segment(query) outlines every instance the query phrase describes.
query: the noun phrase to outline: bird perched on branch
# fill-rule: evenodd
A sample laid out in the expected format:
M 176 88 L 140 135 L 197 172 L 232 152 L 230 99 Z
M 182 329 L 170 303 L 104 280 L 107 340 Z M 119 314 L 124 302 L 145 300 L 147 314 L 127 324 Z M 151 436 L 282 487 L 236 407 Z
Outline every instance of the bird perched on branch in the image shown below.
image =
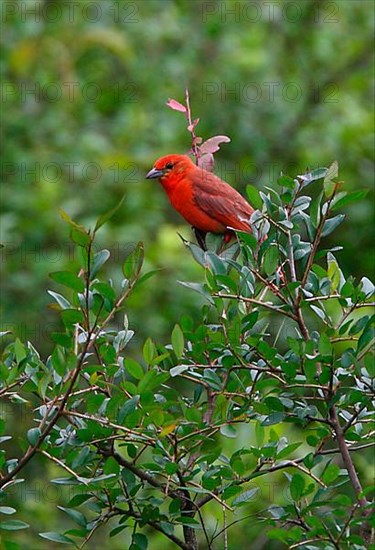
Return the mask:
M 250 218 L 254 210 L 248 202 L 231 186 L 212 173 L 196 165 L 188 156 L 173 154 L 159 158 L 146 176 L 147 179 L 159 179 L 173 207 L 193 228 L 199 245 L 205 250 L 205 236 L 208 232 L 223 234 L 225 242 L 229 242 L 234 235 L 233 229 L 251 233 Z

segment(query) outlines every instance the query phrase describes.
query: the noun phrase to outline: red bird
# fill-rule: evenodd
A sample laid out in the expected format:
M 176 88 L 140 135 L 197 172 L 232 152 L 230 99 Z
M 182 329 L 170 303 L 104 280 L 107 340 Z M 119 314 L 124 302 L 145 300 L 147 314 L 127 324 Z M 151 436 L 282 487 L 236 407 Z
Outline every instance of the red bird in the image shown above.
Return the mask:
M 193 228 L 200 246 L 205 249 L 205 234 L 209 232 L 223 234 L 227 243 L 233 236 L 233 229 L 239 230 L 251 233 L 250 218 L 254 210 L 250 205 L 235 189 L 215 175 L 196 165 L 188 156 L 173 154 L 159 158 L 146 176 L 147 179 L 158 178 L 167 194 L 172 205 Z

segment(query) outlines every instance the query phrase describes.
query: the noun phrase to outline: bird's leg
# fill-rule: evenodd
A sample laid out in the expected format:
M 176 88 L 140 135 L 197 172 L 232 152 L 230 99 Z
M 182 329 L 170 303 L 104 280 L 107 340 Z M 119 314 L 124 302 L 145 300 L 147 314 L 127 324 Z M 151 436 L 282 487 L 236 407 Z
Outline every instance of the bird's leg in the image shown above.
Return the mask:
M 202 231 L 195 227 L 191 228 L 193 229 L 197 242 L 201 249 L 205 251 L 207 250 L 206 241 L 205 243 L 206 232 Z

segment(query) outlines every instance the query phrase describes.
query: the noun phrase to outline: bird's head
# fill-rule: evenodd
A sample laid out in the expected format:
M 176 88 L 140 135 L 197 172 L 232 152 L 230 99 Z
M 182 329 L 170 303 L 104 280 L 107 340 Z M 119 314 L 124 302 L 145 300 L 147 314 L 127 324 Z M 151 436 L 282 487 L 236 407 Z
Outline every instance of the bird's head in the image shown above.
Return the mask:
M 146 179 L 154 179 L 158 178 L 161 179 L 171 174 L 171 173 L 176 174 L 184 172 L 186 169 L 192 166 L 195 166 L 192 160 L 188 156 L 184 155 L 170 154 L 172 155 L 167 155 L 160 158 L 155 162 L 152 169 L 146 174 Z

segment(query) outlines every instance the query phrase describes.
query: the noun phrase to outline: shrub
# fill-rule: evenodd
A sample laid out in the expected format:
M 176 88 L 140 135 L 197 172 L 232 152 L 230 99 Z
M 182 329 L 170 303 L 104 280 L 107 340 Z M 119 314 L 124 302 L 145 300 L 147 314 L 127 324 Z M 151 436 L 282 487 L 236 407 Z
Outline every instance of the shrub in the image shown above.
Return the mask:
M 344 221 L 340 209 L 361 195 L 342 192 L 335 163 L 328 169 L 319 169 L 293 179 L 284 175 L 278 179 L 279 188 L 260 192 L 249 186 L 249 199 L 258 209 L 253 216 L 254 235 L 238 232 L 236 241 L 220 254 L 218 238 L 210 238 L 208 252 L 189 242 L 184 243 L 203 270 L 201 283 L 182 283 L 202 295 L 203 303 L 198 323 L 183 315 L 172 331 L 170 345 L 155 344 L 149 337 L 136 357 L 127 348 L 133 336 L 125 310 L 127 299 L 153 274 L 142 275 L 143 247 L 140 242 L 122 265 L 123 279 L 119 288 L 101 277 L 101 269 L 110 256 L 107 250 L 92 251 L 96 233 L 113 212 L 101 217 L 91 233 L 64 214 L 81 261 L 80 273 L 64 271 L 50 275 L 63 291 L 49 290 L 64 329 L 52 335 L 56 347 L 45 361 L 30 342 L 11 341 L 2 354 L 0 397 L 19 407 L 34 407 L 35 417 L 23 439 L 17 443 L 17 456 L 1 450 L 1 513 L 14 514 L 7 495 L 12 486 L 23 481 L 20 477 L 30 460 L 51 461 L 62 474 L 49 482 L 73 488 L 75 494 L 61 509 L 76 526 L 64 532 L 40 533 L 44 539 L 82 547 L 102 525 L 110 524 L 110 536 L 127 536 L 131 549 L 146 549 L 150 528 L 158 531 L 182 549 L 217 548 L 221 538 L 225 548 L 237 548 L 241 534 L 235 535 L 230 527 L 239 521 L 247 522 L 246 533 L 258 534 L 261 524 L 275 548 L 365 548 L 370 538 L 370 500 L 366 460 L 370 458 L 374 366 L 372 350 L 374 339 L 372 314 L 374 287 L 367 277 L 358 282 L 340 271 L 338 247 L 325 251 L 323 239 Z M 4 532 L 29 527 L 22 520 L 7 519 L 1 523 Z M 220 513 L 221 526 L 213 526 L 212 519 Z M 305 194 L 310 184 L 314 188 L 315 199 Z M 10 438 L 2 421 L 3 443 Z M 265 495 L 267 484 L 278 489 Z M 120 331 L 113 323 L 122 317 Z

